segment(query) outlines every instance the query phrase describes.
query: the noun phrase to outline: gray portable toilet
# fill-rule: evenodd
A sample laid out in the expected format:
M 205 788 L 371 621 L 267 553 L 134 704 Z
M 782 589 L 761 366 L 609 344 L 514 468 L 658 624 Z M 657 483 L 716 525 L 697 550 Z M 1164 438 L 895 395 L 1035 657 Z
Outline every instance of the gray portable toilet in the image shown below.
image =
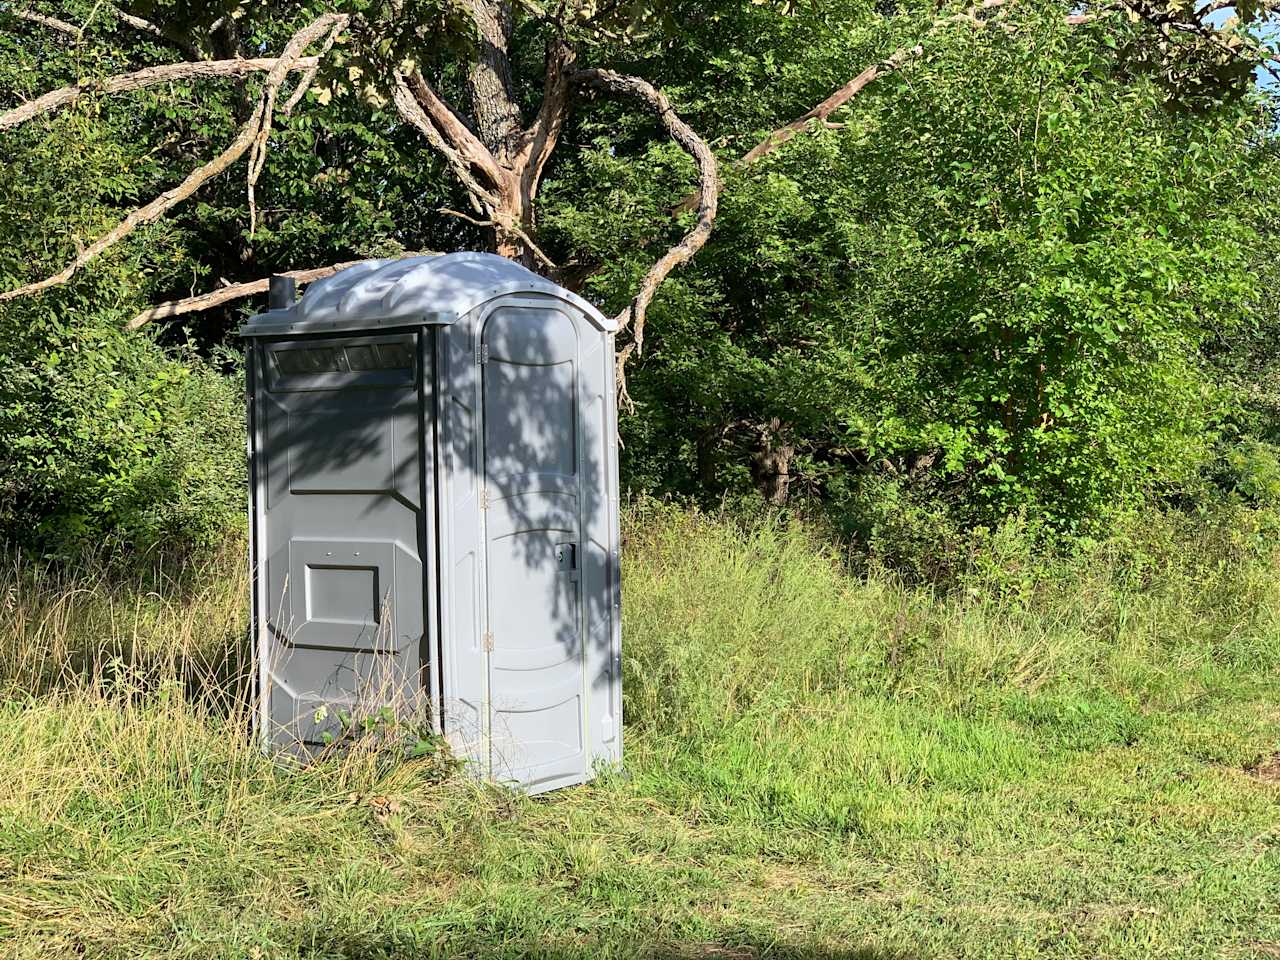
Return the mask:
M 310 755 L 368 719 L 395 715 L 429 721 L 477 774 L 539 792 L 588 780 L 598 764 L 621 762 L 619 535 L 613 324 L 584 300 L 505 258 L 477 252 L 361 263 L 311 285 L 301 299 L 255 316 L 240 330 L 247 339 L 251 482 L 251 555 L 260 734 L 271 747 Z

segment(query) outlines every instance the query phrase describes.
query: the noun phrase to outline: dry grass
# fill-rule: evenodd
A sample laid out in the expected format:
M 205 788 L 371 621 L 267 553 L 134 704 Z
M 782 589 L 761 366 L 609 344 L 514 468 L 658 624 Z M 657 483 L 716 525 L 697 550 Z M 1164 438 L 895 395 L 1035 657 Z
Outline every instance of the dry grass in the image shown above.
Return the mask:
M 275 767 L 248 742 L 243 564 L 235 549 L 199 568 L 54 568 L 11 557 L 0 574 L 0 957 L 374 958 L 440 956 L 869 958 L 987 956 L 1113 957 L 1259 955 L 1280 939 L 1280 854 L 1275 785 L 1259 775 L 1280 744 L 1279 558 L 1243 517 L 1214 531 L 1148 524 L 1143 540 L 1069 563 L 1032 565 L 1017 556 L 989 556 L 949 593 L 903 585 L 884 573 L 850 577 L 842 558 L 802 527 L 761 522 L 749 526 L 648 504 L 633 509 L 625 576 L 628 776 L 534 801 L 470 782 L 436 759 L 402 763 L 380 749 L 355 750 L 302 771 Z

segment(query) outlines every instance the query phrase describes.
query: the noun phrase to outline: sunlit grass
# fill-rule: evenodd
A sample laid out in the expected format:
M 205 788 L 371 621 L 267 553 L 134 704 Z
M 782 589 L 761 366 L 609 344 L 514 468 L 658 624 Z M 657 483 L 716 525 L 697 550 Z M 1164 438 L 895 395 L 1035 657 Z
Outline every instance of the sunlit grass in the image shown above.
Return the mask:
M 534 801 L 470 782 L 437 759 L 398 764 L 376 751 L 359 751 L 303 771 L 275 767 L 248 742 L 244 674 L 244 564 L 236 548 L 201 568 L 125 573 L 91 562 L 72 572 L 10 557 L 0 581 L 0 956 L 31 957 L 811 956 L 815 957 L 1270 956 L 1280 945 L 1280 787 L 1248 771 L 1280 747 L 1280 560 L 1268 517 L 1242 513 L 1212 524 L 1148 517 L 1124 539 L 1073 561 L 1035 561 L 1012 540 L 985 548 L 959 582 L 936 588 L 905 586 L 883 571 L 860 575 L 810 527 L 779 521 L 736 522 L 642 502 L 628 516 L 625 579 L 626 773 Z

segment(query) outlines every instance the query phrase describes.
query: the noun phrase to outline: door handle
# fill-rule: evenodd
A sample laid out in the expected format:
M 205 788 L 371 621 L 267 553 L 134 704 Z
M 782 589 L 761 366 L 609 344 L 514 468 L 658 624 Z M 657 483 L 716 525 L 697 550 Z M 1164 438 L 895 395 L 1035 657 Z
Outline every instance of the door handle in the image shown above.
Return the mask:
M 576 580 L 578 571 L 576 543 L 568 542 L 555 544 L 554 552 L 558 571 L 569 575 L 570 579 Z

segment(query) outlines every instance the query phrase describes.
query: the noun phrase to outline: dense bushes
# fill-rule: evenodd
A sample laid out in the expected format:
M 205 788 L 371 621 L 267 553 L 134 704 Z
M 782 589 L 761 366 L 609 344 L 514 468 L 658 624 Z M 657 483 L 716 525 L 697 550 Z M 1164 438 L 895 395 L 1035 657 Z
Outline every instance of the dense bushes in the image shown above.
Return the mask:
M 1101 533 L 1124 511 L 1151 498 L 1204 497 L 1203 476 L 1255 472 L 1238 454 L 1262 468 L 1267 454 L 1241 437 L 1264 427 L 1256 393 L 1270 362 L 1255 351 L 1249 376 L 1224 376 L 1224 364 L 1241 361 L 1252 337 L 1276 324 L 1275 231 L 1259 213 L 1274 209 L 1277 170 L 1267 140 L 1272 114 L 1248 97 L 1194 112 L 1171 103 L 1158 78 L 1127 74 L 1115 49 L 1063 23 L 1055 5 L 1028 16 L 1020 31 L 964 31 L 937 41 L 924 62 L 868 89 L 839 118 L 843 127 L 799 138 L 746 171 L 730 170 L 714 239 L 653 310 L 646 354 L 629 379 L 639 411 L 622 425 L 634 474 L 648 486 L 705 496 L 760 484 L 760 463 L 782 450 L 793 493 L 818 493 L 854 528 L 875 522 L 884 489 L 968 527 L 1020 511 L 1070 538 Z M 616 242 L 617 218 L 660 206 L 671 176 L 660 162 L 658 184 L 646 183 L 642 170 L 611 156 L 599 160 L 590 180 L 578 180 L 562 224 L 580 246 Z M 618 179 L 643 196 L 618 215 Z M 1248 478 L 1234 487 L 1262 495 L 1267 485 Z M 1255 403 L 1246 427 L 1238 414 L 1247 396 Z
M 63 555 L 105 539 L 138 547 L 182 551 L 219 542 L 242 522 L 245 500 L 243 406 L 235 333 L 244 303 L 128 334 L 122 328 L 142 308 L 239 278 L 253 279 L 284 269 L 426 249 L 476 245 L 475 230 L 417 201 L 425 182 L 440 180 L 440 160 L 417 145 L 418 134 L 349 98 L 275 121 L 276 137 L 258 194 L 257 230 L 249 232 L 242 166 L 209 183 L 196 198 L 99 257 L 65 287 L 0 305 L 0 539 Z M 132 210 L 181 181 L 201 159 L 218 152 L 241 120 L 245 87 L 223 79 L 158 85 L 128 96 L 83 95 L 74 107 L 0 133 L 0 288 L 9 289 L 56 272 Z M 127 26 L 93 0 L 67 0 L 43 12 L 86 26 L 80 39 L 0 11 L 0 110 L 69 83 L 84 83 L 176 59 L 173 44 Z M 160 4 L 147 15 L 173 18 L 174 34 L 229 13 L 215 5 Z M 273 48 L 282 23 L 274 10 L 260 18 L 237 19 L 247 50 Z M 445 189 L 438 200 L 460 207 Z
M 1199 510 L 1223 500 L 1267 506 L 1280 494 L 1275 342 L 1280 323 L 1280 197 L 1271 94 L 1255 91 L 1179 94 L 1128 45 L 1134 24 L 1067 28 L 1058 4 L 1027 2 L 1005 12 L 1001 29 L 931 31 L 927 54 L 868 87 L 835 117 L 745 170 L 726 163 L 720 215 L 710 245 L 663 289 L 650 313 L 647 346 L 628 372 L 634 407 L 623 412 L 624 482 L 634 490 L 677 494 L 707 503 L 755 494 L 824 504 L 843 535 L 882 546 L 916 577 L 947 576 L 957 544 L 1016 516 L 1035 541 L 1087 545 L 1148 502 Z M 464 206 L 440 160 L 376 101 L 342 96 L 278 121 L 251 234 L 239 172 L 210 183 L 197 202 L 137 234 L 59 291 L 0 306 L 0 523 L 5 537 L 55 550 L 107 536 L 135 543 L 211 543 L 238 515 L 243 474 L 235 365 L 216 358 L 233 345 L 238 306 L 147 337 L 118 331 L 142 305 L 237 277 L 409 249 L 447 249 L 486 242 L 471 225 L 436 208 Z M 54 118 L 3 132 L 8 161 L 0 174 L 0 283 L 7 287 L 54 270 L 130 208 L 170 184 L 234 124 L 243 90 L 202 83 L 159 87 L 134 97 L 90 97 Z M 927 12 L 837 1 L 783 11 L 765 3 L 697 11 L 624 49 L 597 50 L 660 84 L 726 160 L 845 81 L 852 64 L 875 62 L 918 31 Z M 583 102 L 563 139 L 577 145 L 548 168 L 538 238 L 564 268 L 560 277 L 611 309 L 624 305 L 644 267 L 686 224 L 671 208 L 688 191 L 689 161 L 629 105 Z M 51 33 L 0 37 L 0 78 L 22 98 L 60 83 L 172 58 L 174 52 L 102 21 L 74 45 Z M 287 31 L 286 16 L 267 9 L 243 18 L 242 29 L 264 49 Z
M 0 401 L 0 436 L 7 438 L 0 460 L 0 527 L 9 539 L 59 553 L 73 553 L 106 537 L 141 548 L 159 547 L 169 552 L 215 546 L 241 524 L 245 505 L 244 402 L 237 378 L 189 351 L 169 354 L 148 338 L 89 323 L 71 323 L 65 331 L 25 357 L 0 347 L 0 374 L 8 383 Z
M 1225 499 L 1275 504 L 1277 246 L 1274 225 L 1277 173 L 1269 109 L 1248 98 L 1194 114 L 1170 105 L 1156 80 L 1118 76 L 1112 51 L 1062 30 L 1053 11 L 1021 40 L 997 30 L 954 39 L 915 71 L 872 89 L 841 119 L 845 128 L 803 137 L 745 175 L 731 169 L 715 237 L 696 262 L 667 288 L 651 316 L 648 351 L 629 376 L 637 410 L 623 422 L 628 472 L 636 486 L 711 499 L 761 486 L 758 467 L 773 452 L 786 451 L 791 495 L 820 497 L 846 533 L 884 544 L 901 535 L 904 563 L 946 567 L 951 542 L 1018 515 L 1041 541 L 1077 542 L 1105 534 L 1144 502 L 1206 508 Z M 677 181 L 668 154 L 645 155 L 662 176 L 646 185 L 642 170 L 613 156 L 598 158 L 591 182 L 574 181 L 572 213 L 558 222 L 581 247 L 618 242 L 618 193 L 628 194 L 627 218 L 659 211 Z M 606 274 L 598 290 L 618 297 Z M 594 217 L 581 212 L 598 196 Z

